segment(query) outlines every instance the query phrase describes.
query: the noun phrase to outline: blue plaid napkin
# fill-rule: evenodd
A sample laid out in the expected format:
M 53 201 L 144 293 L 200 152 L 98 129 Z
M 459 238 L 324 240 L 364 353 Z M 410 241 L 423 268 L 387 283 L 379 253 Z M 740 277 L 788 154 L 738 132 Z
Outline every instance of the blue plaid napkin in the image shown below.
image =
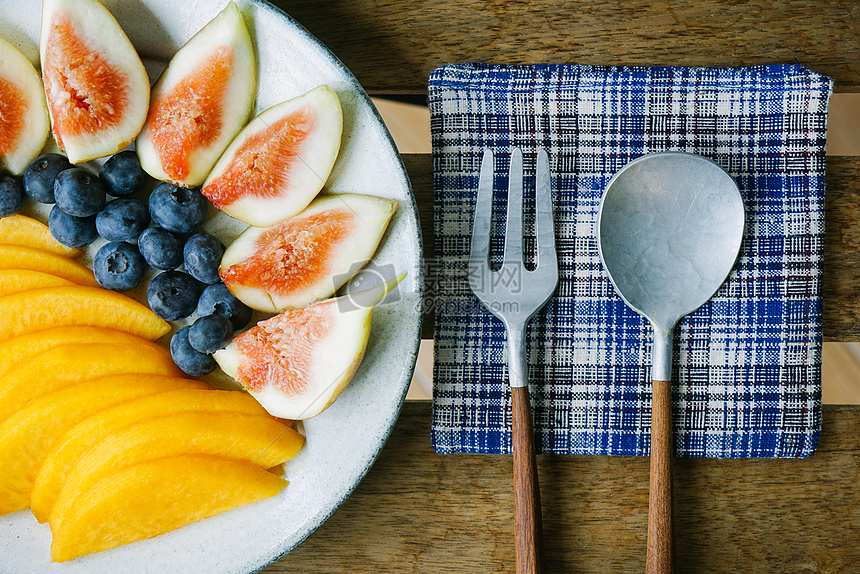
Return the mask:
M 651 327 L 617 296 L 599 261 L 594 233 L 600 198 L 610 178 L 629 161 L 648 153 L 676 150 L 707 156 L 729 172 L 740 187 L 747 212 L 747 230 L 737 267 L 711 302 L 681 321 L 675 331 L 674 418 L 677 455 L 716 457 L 803 457 L 814 453 L 820 432 L 821 298 L 826 117 L 832 81 L 801 66 L 761 66 L 735 69 L 604 67 L 547 65 L 512 67 L 468 64 L 441 67 L 429 79 L 435 199 L 435 284 L 428 289 L 435 306 L 435 358 L 432 439 L 436 452 L 509 453 L 511 413 L 505 361 L 504 326 L 476 301 L 467 284 L 471 222 L 481 156 L 486 147 L 496 151 L 497 188 L 504 188 L 511 147 L 524 149 L 527 190 L 533 188 L 534 159 L 537 148 L 548 149 L 555 201 L 557 242 L 561 280 L 555 296 L 529 326 L 528 341 L 532 403 L 539 452 L 566 454 L 645 455 L 649 453 Z

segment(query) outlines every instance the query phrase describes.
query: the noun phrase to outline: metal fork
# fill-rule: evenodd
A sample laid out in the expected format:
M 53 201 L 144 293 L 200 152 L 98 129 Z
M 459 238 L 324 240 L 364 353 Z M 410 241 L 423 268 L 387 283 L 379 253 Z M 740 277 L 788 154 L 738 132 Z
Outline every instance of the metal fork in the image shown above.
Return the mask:
M 492 271 L 489 264 L 494 167 L 494 158 L 491 150 L 486 150 L 482 160 L 471 239 L 469 284 L 476 297 L 506 326 L 508 371 L 512 400 L 512 441 L 515 495 L 514 513 L 515 525 L 516 573 L 537 573 L 543 571 L 543 539 L 539 487 L 537 474 L 531 408 L 528 391 L 527 351 L 525 337 L 526 326 L 535 313 L 543 307 L 556 288 L 558 277 L 548 156 L 544 149 L 537 153 L 535 203 L 536 251 L 536 267 L 530 271 L 524 265 L 523 241 L 523 161 L 521 149 L 513 149 L 510 161 L 507 215 L 503 260 L 500 270 Z

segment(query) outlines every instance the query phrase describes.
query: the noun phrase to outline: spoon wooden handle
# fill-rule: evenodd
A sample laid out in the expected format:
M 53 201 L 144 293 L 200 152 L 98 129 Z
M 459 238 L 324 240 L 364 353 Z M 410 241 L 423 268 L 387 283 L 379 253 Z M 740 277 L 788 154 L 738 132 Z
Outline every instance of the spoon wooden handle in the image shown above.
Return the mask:
M 537 574 L 543 572 L 543 541 L 541 508 L 530 400 L 527 387 L 511 387 L 512 401 L 512 434 L 513 468 L 515 488 L 514 515 L 516 566 L 516 574 Z
M 673 489 L 672 465 L 673 449 L 671 381 L 653 381 L 651 433 L 649 509 L 647 543 L 646 574 L 672 574 L 674 565 Z

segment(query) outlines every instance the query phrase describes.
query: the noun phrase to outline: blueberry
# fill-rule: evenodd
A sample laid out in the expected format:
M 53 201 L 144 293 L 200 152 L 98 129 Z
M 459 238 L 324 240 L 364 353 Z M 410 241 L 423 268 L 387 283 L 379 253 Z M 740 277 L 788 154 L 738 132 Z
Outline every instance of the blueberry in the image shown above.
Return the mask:
M 199 190 L 182 188 L 166 183 L 162 183 L 154 189 L 149 199 L 149 208 L 152 220 L 158 225 L 170 231 L 177 233 L 191 233 L 205 221 L 208 205 L 208 201 Z
M 185 270 L 193 277 L 202 283 L 213 284 L 220 281 L 219 269 L 222 256 L 225 248 L 221 241 L 209 233 L 198 233 L 193 235 L 186 241 L 183 252 Z
M 123 197 L 140 191 L 147 182 L 148 176 L 141 166 L 137 154 L 130 150 L 125 150 L 114 155 L 105 162 L 100 171 L 99 176 L 105 188 L 106 192 L 114 196 Z
M 23 176 L 23 184 L 26 194 L 41 203 L 55 203 L 54 188 L 54 183 L 58 174 L 74 167 L 65 156 L 55 153 L 50 153 L 41 156 L 32 161 L 25 169 Z
M 188 339 L 191 346 L 196 350 L 202 353 L 210 354 L 226 346 L 233 337 L 234 331 L 232 324 L 227 318 L 217 314 L 213 314 L 202 317 L 199 317 L 191 326 L 188 335 Z
M 211 355 L 199 352 L 190 345 L 188 336 L 190 328 L 187 326 L 180 329 L 172 336 L 169 347 L 174 363 L 183 371 L 189 375 L 194 376 L 201 376 L 210 373 L 216 368 L 217 364 Z
M 138 238 L 138 247 L 143 257 L 150 266 L 159 270 L 173 270 L 180 266 L 183 260 L 182 243 L 176 235 L 159 227 L 151 227 L 144 230 Z
M 100 180 L 95 175 L 81 168 L 72 168 L 61 172 L 56 178 L 54 185 L 54 197 L 57 204 L 66 213 L 79 217 L 85 217 L 97 214 L 106 204 L 106 194 Z
M 64 245 L 71 248 L 80 248 L 90 244 L 98 238 L 98 234 L 95 222 L 97 216 L 91 216 L 82 218 L 73 216 L 66 213 L 55 205 L 50 212 L 48 223 L 51 235 L 58 241 Z
M 174 270 L 164 272 L 156 276 L 150 283 L 147 290 L 147 301 L 152 311 L 162 318 L 169 321 L 177 320 L 191 315 L 195 309 L 199 294 L 199 285 L 189 274 Z
M 21 182 L 15 177 L 8 175 L 0 175 L 0 217 L 4 217 L 16 214 L 22 209 L 25 201 L 25 193 Z
M 98 251 L 93 261 L 93 271 L 96 279 L 101 286 L 116 291 L 127 291 L 132 289 L 140 283 L 146 268 L 145 262 L 135 246 L 125 242 L 110 242 L 101 247 Z
M 224 283 L 218 283 L 206 287 L 200 297 L 197 306 L 198 315 L 202 317 L 213 314 L 219 314 L 230 320 L 235 331 L 240 330 L 246 326 L 251 318 L 252 310 L 233 295 Z
M 149 212 L 147 207 L 142 201 L 132 198 L 119 198 L 108 203 L 96 216 L 96 226 L 100 236 L 111 241 L 120 241 L 131 240 L 138 237 L 143 230 L 149 225 Z

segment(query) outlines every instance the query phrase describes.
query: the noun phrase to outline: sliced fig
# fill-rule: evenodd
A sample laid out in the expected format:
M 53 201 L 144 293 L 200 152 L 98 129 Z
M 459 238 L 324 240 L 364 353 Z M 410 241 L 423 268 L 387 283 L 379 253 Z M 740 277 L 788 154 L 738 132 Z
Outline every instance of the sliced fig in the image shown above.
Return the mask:
M 214 357 L 223 371 L 241 384 L 273 416 L 293 420 L 307 419 L 318 414 L 334 402 L 354 376 L 363 358 L 370 330 L 372 308 L 404 278 L 405 272 L 396 277 L 365 291 L 324 301 L 299 309 L 291 309 L 259 323 L 238 336 L 225 348 L 215 352 Z
M 40 41 L 42 76 L 54 136 L 60 149 L 65 151 L 71 163 L 78 163 L 112 154 L 126 147 L 137 137 L 146 118 L 149 103 L 150 87 L 148 75 L 136 51 L 120 26 L 106 8 L 97 0 L 44 0 Z
M 216 164 L 203 187 L 202 191 L 215 206 L 234 218 L 254 226 L 265 227 L 297 214 L 305 208 L 322 189 L 334 165 L 340 146 L 343 122 L 341 106 L 337 94 L 324 84 L 299 97 L 283 102 L 265 110 L 251 121 L 233 141 Z
M 44 147 L 50 131 L 50 127 L 41 78 L 31 62 L 13 45 L 0 38 L 0 168 L 14 175 L 21 175 L 29 162 L 36 158 Z
M 249 32 L 235 3 L 231 2 L 218 15 L 192 37 L 174 56 L 152 89 L 149 114 L 136 145 L 142 168 L 155 178 L 185 187 L 200 186 L 229 143 L 248 121 L 256 96 L 256 62 Z
M 359 194 L 321 195 L 299 214 L 268 228 L 249 227 L 226 250 L 221 260 L 220 274 L 231 293 L 251 308 L 272 313 L 303 306 L 331 295 L 364 265 L 373 255 L 397 205 L 395 201 Z

